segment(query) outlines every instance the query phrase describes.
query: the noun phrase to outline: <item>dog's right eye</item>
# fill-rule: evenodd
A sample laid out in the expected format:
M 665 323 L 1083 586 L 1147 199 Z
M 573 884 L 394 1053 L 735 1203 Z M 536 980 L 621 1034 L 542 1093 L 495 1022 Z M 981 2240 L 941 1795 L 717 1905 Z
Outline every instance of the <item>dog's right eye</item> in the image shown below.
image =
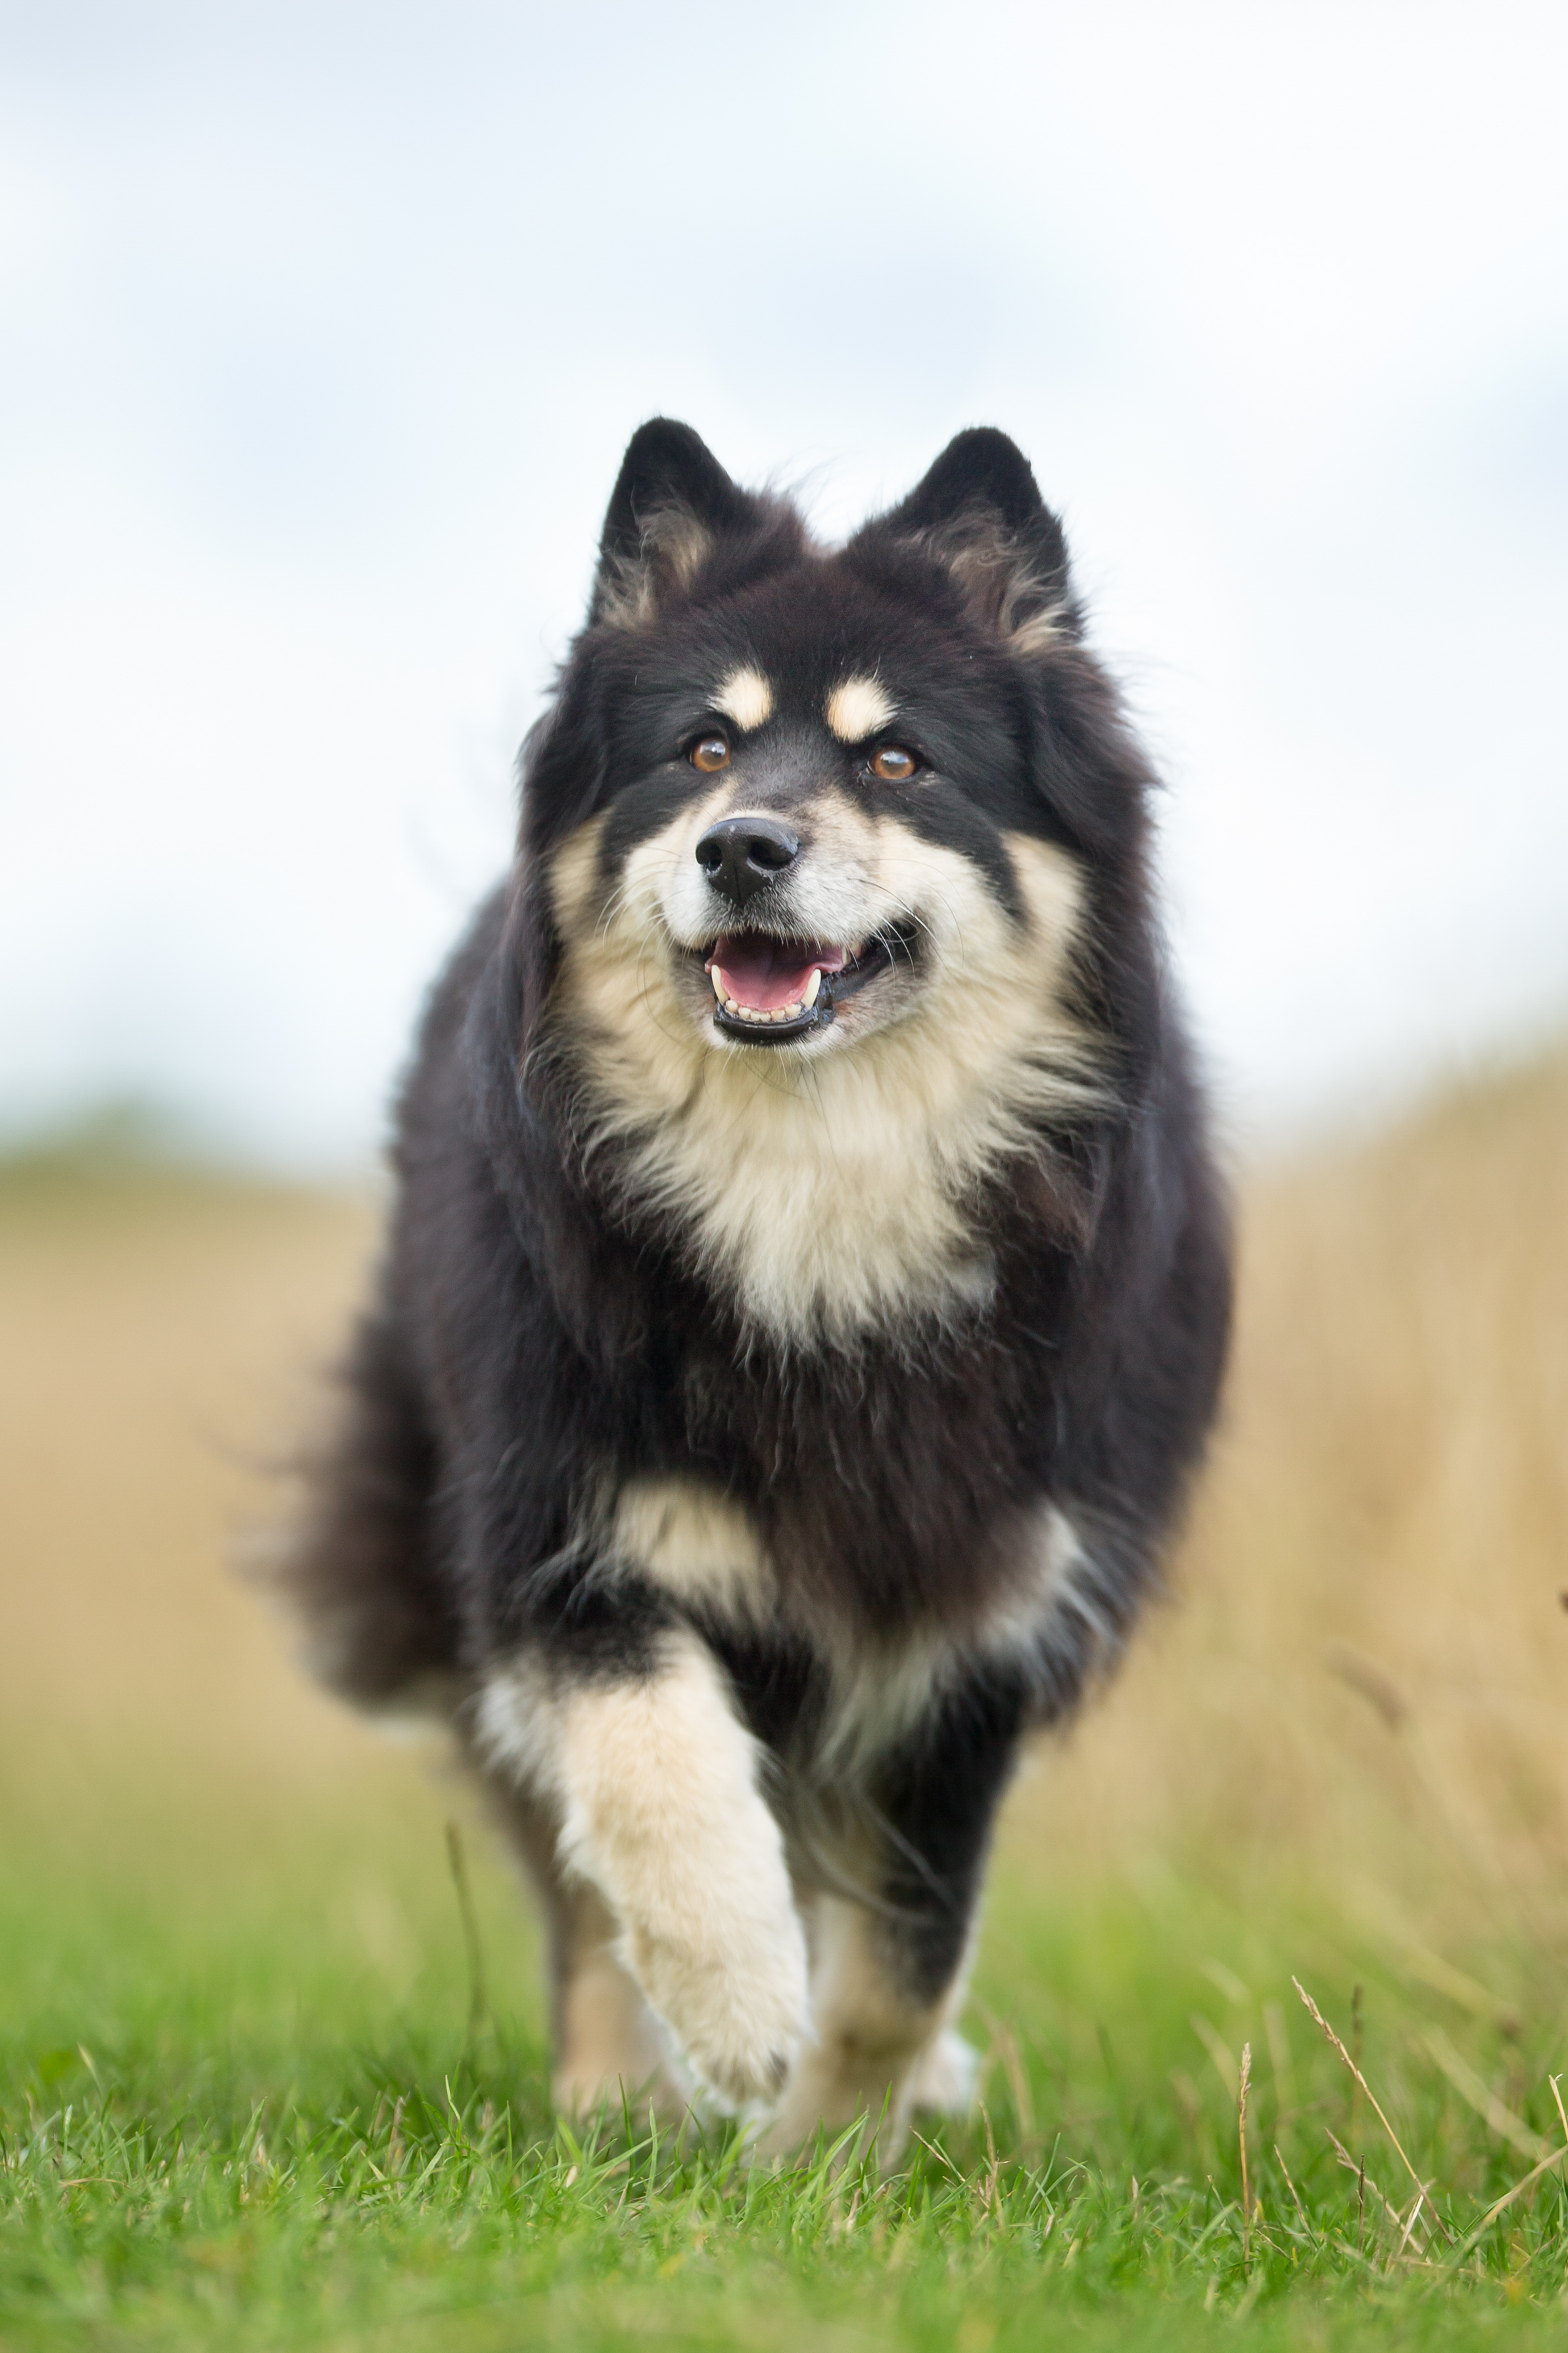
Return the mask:
M 714 732 L 704 735 L 690 746 L 688 755 L 692 765 L 701 772 L 713 773 L 728 767 L 731 754 L 728 739 L 721 733 Z

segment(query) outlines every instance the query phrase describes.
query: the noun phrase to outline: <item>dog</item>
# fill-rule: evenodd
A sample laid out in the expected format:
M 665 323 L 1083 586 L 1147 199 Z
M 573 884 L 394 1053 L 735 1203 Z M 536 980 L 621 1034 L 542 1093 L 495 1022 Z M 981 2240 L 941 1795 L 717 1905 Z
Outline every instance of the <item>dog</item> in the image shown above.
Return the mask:
M 861 2120 L 891 2163 L 918 2108 L 963 2106 L 972 2055 L 956 2032 L 991 1831 L 1022 1743 L 1105 1672 L 1158 1575 L 1217 1407 L 1231 1300 L 1227 1206 L 1163 956 L 1150 874 L 1150 768 L 1087 641 L 1061 530 L 1015 443 L 991 428 L 961 432 L 909 496 L 829 551 L 787 499 L 741 490 L 688 426 L 656 418 L 633 436 L 610 501 L 587 617 L 523 754 L 516 861 L 434 990 L 401 1099 L 391 1232 L 286 1581 L 325 1682 L 368 1708 L 427 1708 L 447 1723 L 540 1888 L 552 1941 L 555 2101 L 579 2115 L 626 2095 L 742 2115 L 761 2148 L 787 2152 Z

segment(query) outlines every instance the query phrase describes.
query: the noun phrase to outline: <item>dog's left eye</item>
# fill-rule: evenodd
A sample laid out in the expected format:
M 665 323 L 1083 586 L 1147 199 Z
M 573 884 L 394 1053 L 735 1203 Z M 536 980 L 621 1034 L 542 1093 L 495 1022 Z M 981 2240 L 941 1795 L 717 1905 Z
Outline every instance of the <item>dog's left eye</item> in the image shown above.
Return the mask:
M 701 737 L 690 746 L 688 755 L 692 765 L 701 772 L 713 773 L 724 768 L 730 764 L 731 751 L 728 740 L 721 733 L 714 732 Z
M 901 781 L 912 776 L 918 764 L 913 754 L 900 745 L 886 744 L 878 748 L 869 764 L 871 774 L 883 781 Z

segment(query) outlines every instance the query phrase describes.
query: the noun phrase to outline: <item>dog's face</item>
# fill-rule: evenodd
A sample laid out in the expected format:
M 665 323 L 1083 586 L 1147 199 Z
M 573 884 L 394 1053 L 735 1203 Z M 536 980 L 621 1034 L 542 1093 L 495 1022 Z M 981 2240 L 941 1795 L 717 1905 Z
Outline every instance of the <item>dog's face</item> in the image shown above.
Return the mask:
M 825 1153 L 853 1176 L 841 1214 L 863 1230 L 910 1227 L 887 1193 L 908 1187 L 919 1236 L 891 1242 L 894 1259 L 934 1250 L 939 1270 L 961 1260 L 959 1199 L 1044 1116 L 1090 1098 L 1099 1082 L 1094 1041 L 1075 993 L 1097 854 L 1067 795 L 1042 788 L 1051 723 L 1042 676 L 1081 660 L 1060 535 L 1020 455 L 997 434 L 962 436 L 910 499 L 834 554 L 809 546 L 793 510 L 739 492 L 687 428 L 656 424 L 635 439 L 611 507 L 594 607 L 527 782 L 531 851 L 545 872 L 561 961 L 554 1014 L 593 1078 L 598 1132 L 635 1137 L 642 1187 L 689 1220 L 725 1169 L 732 1190 L 707 1229 L 762 1219 L 785 1258 L 801 1240 L 776 1192 L 814 1187 L 823 1213 Z M 906 1292 L 913 1266 L 863 1290 Z
M 712 612 L 670 620 L 639 653 L 634 676 L 614 698 L 609 751 L 610 791 L 598 832 L 589 902 L 634 964 L 627 987 L 659 987 L 710 1052 L 816 1059 L 855 1051 L 871 1034 L 929 1006 L 960 1029 L 971 959 L 1005 952 L 1028 918 L 1017 848 L 1035 836 L 1025 758 L 1005 681 L 976 674 L 973 652 L 890 596 L 873 594 L 832 559 L 805 557 Z

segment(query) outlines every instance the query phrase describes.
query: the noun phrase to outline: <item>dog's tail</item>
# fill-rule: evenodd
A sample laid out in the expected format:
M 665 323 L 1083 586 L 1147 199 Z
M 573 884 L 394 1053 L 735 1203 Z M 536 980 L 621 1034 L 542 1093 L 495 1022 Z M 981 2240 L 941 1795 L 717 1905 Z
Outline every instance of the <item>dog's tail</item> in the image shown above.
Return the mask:
M 346 1700 L 374 1710 L 448 1705 L 458 1677 L 459 1645 L 455 1609 L 443 1587 L 435 1557 L 436 1450 L 415 1380 L 386 1315 L 374 1311 L 362 1320 L 339 1377 L 337 1425 L 320 1450 L 309 1450 L 295 1466 L 304 1488 L 304 1507 L 269 1559 L 257 1567 L 257 1579 L 284 1603 L 304 1631 L 305 1663 L 321 1683 Z

